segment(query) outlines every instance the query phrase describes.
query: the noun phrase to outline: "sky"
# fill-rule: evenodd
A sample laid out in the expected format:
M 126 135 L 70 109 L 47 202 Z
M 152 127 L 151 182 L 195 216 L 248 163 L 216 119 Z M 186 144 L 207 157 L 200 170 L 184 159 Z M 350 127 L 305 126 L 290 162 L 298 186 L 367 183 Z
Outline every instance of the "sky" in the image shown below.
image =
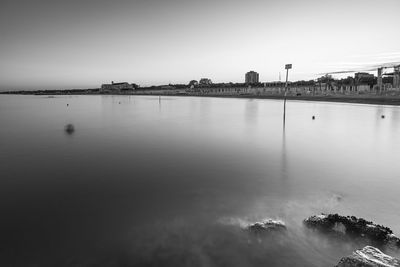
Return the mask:
M 177 83 L 187 84 L 191 79 L 209 78 L 214 82 L 244 82 L 245 72 L 252 70 L 259 72 L 261 82 L 278 81 L 280 72 L 283 81 L 285 73 L 284 65 L 292 62 L 293 68 L 289 74 L 289 80 L 315 79 L 325 72 L 347 70 L 360 70 L 376 64 L 400 61 L 400 0 L 394 0 L 246 0 L 130 0 L 2 0 L 0 11 L 0 90 L 66 89 L 77 88 L 98 88 L 103 83 L 126 81 L 144 86 Z

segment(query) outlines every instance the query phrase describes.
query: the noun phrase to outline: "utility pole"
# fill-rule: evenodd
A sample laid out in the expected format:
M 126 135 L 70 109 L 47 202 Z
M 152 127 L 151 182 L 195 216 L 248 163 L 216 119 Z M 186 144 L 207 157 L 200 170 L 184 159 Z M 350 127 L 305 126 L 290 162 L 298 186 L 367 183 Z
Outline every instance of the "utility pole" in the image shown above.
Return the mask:
M 287 93 L 288 79 L 288 73 L 289 69 L 293 68 L 292 67 L 292 64 L 287 64 L 285 65 L 286 73 L 286 80 L 285 84 L 284 101 L 284 107 L 283 120 L 283 124 L 285 125 L 286 109 L 286 97 Z

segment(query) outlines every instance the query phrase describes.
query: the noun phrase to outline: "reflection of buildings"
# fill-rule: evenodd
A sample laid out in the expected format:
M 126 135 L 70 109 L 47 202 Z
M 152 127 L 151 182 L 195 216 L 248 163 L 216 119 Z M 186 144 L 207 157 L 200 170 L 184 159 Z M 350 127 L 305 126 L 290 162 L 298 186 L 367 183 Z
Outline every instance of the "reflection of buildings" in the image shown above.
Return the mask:
M 251 99 L 247 101 L 245 107 L 245 114 L 244 119 L 245 117 L 245 122 L 247 125 L 248 126 L 252 124 L 255 124 L 258 118 L 259 118 L 258 113 L 258 104 L 259 102 L 252 99 Z M 254 133 L 254 131 L 250 129 L 251 133 Z
M 257 72 L 253 71 L 250 71 L 245 74 L 245 83 L 248 84 L 254 84 L 259 83 L 259 74 Z
M 134 85 L 126 82 L 114 83 L 113 80 L 111 84 L 102 84 L 100 91 L 100 92 L 105 93 L 120 92 L 123 90 L 134 90 Z

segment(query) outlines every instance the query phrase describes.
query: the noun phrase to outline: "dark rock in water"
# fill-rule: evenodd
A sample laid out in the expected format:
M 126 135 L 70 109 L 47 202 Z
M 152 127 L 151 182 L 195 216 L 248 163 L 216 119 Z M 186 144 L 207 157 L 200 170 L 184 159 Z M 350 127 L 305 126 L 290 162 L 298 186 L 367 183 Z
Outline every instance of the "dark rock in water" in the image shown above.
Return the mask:
M 72 134 L 75 130 L 74 126 L 71 124 L 67 124 L 65 127 L 65 132 L 68 134 Z
M 320 215 L 312 216 L 304 220 L 305 225 L 312 228 L 316 228 L 320 230 L 332 232 L 342 233 L 348 235 L 359 237 L 365 237 L 370 239 L 374 241 L 380 242 L 386 244 L 394 244 L 400 247 L 400 239 L 394 235 L 390 228 L 375 224 L 371 222 L 361 218 L 357 218 L 353 216 L 341 216 L 337 214 L 330 214 L 328 215 L 322 214 Z
M 248 230 L 253 233 L 258 234 L 264 233 L 266 232 L 275 231 L 286 230 L 286 226 L 285 223 L 279 220 L 275 220 L 269 219 L 261 222 L 257 222 L 252 224 L 250 224 L 245 228 Z
M 341 259 L 339 263 L 334 267 L 391 267 L 400 266 L 400 260 L 390 256 L 383 253 L 378 249 L 371 246 L 366 246 L 361 250 L 357 250 L 350 255 Z

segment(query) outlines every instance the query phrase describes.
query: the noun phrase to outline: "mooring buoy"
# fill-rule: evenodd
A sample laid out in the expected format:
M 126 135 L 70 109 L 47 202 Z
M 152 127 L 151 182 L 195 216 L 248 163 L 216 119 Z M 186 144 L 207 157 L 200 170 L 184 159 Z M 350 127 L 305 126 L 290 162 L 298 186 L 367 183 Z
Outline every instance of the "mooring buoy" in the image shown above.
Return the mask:
M 75 130 L 74 126 L 72 125 L 74 124 L 67 124 L 64 129 L 67 134 L 72 134 Z

